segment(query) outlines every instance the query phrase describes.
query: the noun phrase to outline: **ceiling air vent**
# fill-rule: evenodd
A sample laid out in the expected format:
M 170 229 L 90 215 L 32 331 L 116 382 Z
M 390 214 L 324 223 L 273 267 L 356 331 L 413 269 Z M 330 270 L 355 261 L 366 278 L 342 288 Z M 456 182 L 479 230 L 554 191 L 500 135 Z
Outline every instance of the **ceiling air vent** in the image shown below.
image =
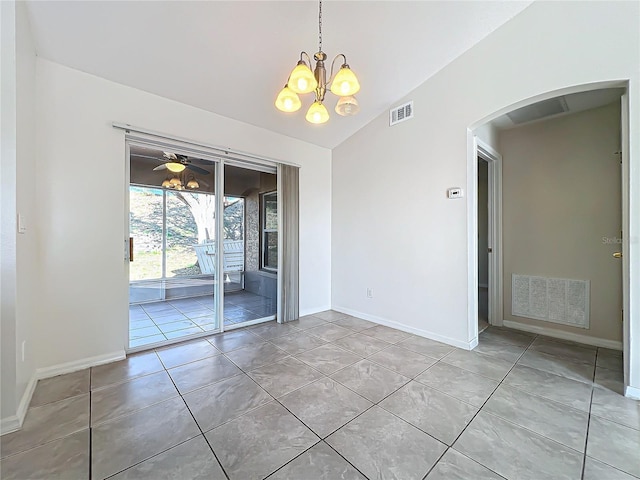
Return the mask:
M 569 109 L 565 98 L 561 96 L 526 106 L 508 113 L 506 114 L 514 124 L 520 124 L 567 112 Z
M 398 107 L 394 108 L 390 110 L 390 126 L 391 126 L 409 119 L 413 118 L 413 101 L 411 101 Z

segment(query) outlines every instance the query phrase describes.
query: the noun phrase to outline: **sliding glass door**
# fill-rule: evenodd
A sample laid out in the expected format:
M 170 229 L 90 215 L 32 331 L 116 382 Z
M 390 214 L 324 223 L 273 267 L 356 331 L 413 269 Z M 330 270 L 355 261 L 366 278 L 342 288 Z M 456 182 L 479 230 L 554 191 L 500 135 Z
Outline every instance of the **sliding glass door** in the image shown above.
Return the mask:
M 216 180 L 219 163 L 136 145 L 130 145 L 129 223 L 131 256 L 129 266 L 130 313 L 129 324 L 129 349 L 147 346 L 218 330 L 220 326 L 217 313 L 216 272 Z
M 240 327 L 275 319 L 277 311 L 278 273 L 278 200 L 276 167 L 262 166 L 243 167 L 237 164 L 202 158 L 175 151 L 169 152 L 143 144 L 130 143 L 129 228 L 131 257 L 129 263 L 130 316 L 129 321 L 129 349 L 143 349 L 182 339 Z

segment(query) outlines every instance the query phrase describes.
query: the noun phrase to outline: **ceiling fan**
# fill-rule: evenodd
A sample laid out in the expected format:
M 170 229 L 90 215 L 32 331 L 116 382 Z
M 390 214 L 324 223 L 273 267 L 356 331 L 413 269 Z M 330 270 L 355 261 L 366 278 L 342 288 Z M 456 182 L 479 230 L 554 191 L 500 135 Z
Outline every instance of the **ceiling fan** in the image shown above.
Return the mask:
M 169 170 L 170 172 L 177 173 L 182 172 L 186 168 L 202 175 L 209 175 L 210 172 L 200 167 L 193 165 L 187 156 L 183 155 L 180 155 L 164 151 L 162 156 L 168 161 L 152 169 L 155 171 L 159 171 L 165 169 Z

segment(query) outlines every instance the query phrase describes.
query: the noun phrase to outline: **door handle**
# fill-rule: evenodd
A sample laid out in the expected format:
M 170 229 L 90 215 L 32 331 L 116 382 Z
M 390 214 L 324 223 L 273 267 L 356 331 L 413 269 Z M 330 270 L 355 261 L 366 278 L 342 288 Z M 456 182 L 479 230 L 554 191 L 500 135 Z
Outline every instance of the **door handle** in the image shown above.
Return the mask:
M 134 261 L 134 241 L 133 237 L 129 237 L 129 261 L 132 262 Z
M 616 252 L 612 254 L 614 256 L 612 257 L 618 258 L 622 258 L 623 256 L 622 252 Z

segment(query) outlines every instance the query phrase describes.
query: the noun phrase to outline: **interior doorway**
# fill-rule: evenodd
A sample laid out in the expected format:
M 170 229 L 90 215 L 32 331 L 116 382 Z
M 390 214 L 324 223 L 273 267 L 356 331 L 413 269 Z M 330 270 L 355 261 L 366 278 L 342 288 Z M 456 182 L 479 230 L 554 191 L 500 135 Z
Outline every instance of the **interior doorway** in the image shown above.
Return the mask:
M 608 349 L 606 353 L 623 350 L 618 358 L 625 367 L 616 369 L 617 379 L 627 395 L 638 397 L 633 366 L 638 353 L 632 347 L 630 339 L 635 320 L 629 313 L 635 303 L 630 291 L 629 234 L 630 216 L 633 206 L 630 202 L 630 179 L 628 95 L 624 82 L 609 82 L 598 85 L 576 86 L 545 94 L 496 113 L 477 126 L 475 131 L 500 146 L 501 153 L 510 156 L 506 161 L 505 219 L 509 217 L 512 228 L 504 233 L 509 242 L 502 253 L 507 260 L 504 264 L 504 311 L 500 325 L 550 337 Z M 470 129 L 468 163 L 471 210 L 469 245 L 470 264 L 478 260 L 477 229 L 477 158 L 482 144 Z M 504 130 L 515 132 L 526 125 L 530 125 L 530 130 L 549 137 L 532 141 L 518 139 L 519 153 L 506 145 Z M 469 320 L 470 338 L 477 338 L 477 313 L 479 298 L 473 285 Z M 595 122 L 595 117 L 610 118 L 605 125 L 584 136 L 585 128 Z M 562 126 L 563 118 L 573 113 L 580 116 L 580 124 Z M 585 217 L 580 213 L 590 206 L 602 209 L 602 213 L 593 212 Z M 542 220 L 553 225 L 552 234 L 544 232 Z M 512 187 L 517 176 L 527 188 Z M 546 150 L 558 147 L 554 158 Z M 565 233 L 568 229 L 579 232 L 571 236 Z M 588 146 L 598 138 L 602 138 L 598 145 Z M 517 164 L 513 162 L 513 157 L 522 160 Z M 592 158 L 592 164 L 586 165 L 586 160 Z M 491 316 L 491 294 L 488 308 Z
M 477 202 L 478 208 L 477 213 L 478 235 L 478 332 L 480 333 L 486 329 L 489 325 L 489 259 L 490 255 L 489 236 L 489 189 L 488 174 L 489 166 L 488 162 L 481 157 L 478 157 L 477 194 Z

